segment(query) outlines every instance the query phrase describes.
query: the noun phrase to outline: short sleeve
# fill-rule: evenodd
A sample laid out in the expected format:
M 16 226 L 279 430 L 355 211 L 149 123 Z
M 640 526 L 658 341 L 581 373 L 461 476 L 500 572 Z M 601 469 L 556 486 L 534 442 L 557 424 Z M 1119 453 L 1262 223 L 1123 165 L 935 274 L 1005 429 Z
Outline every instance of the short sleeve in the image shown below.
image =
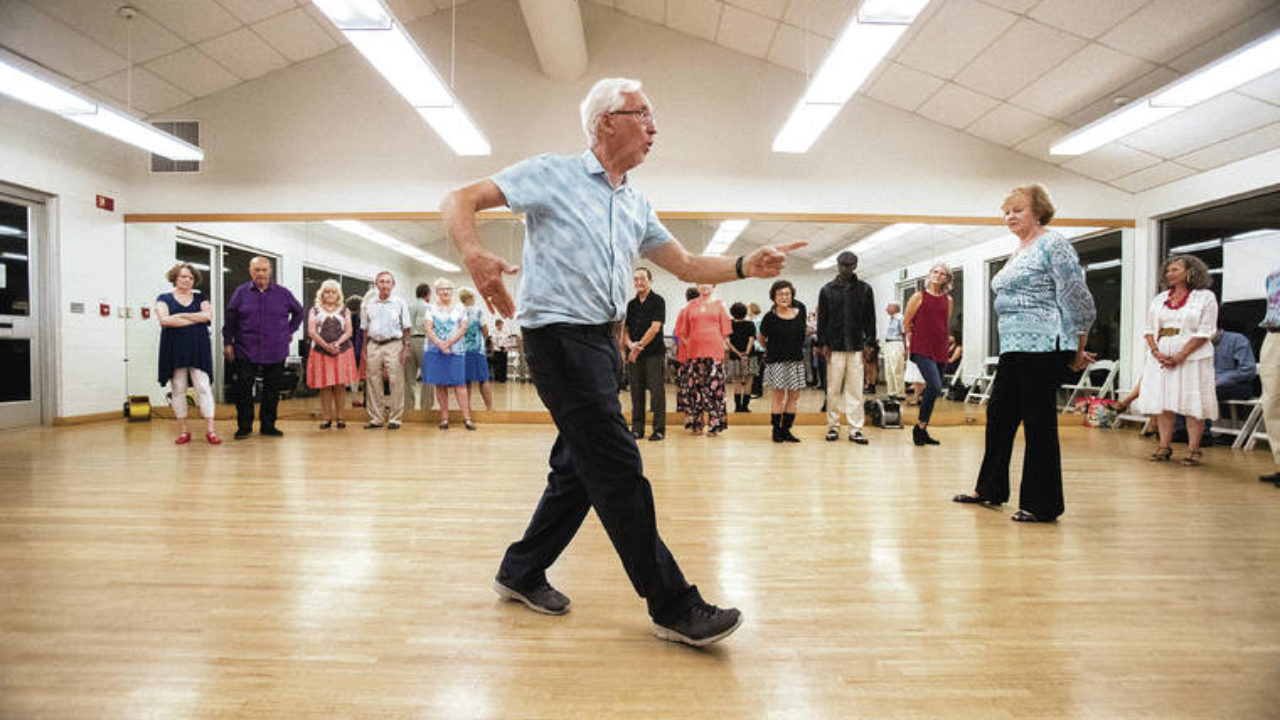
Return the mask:
M 1143 330 L 1143 335 L 1149 335 L 1154 336 L 1157 331 L 1157 318 L 1158 310 L 1164 299 L 1165 293 L 1158 294 L 1149 304 L 1145 320 L 1145 324 Z
M 650 205 L 647 215 L 645 231 L 639 245 L 638 252 L 643 255 L 671 241 L 675 238 L 662 223 L 657 216 L 656 212 Z
M 1206 297 L 1202 305 L 1199 320 L 1197 326 L 1192 334 L 1193 337 L 1212 338 L 1217 329 L 1218 305 L 1215 297 L 1210 291 L 1204 290 L 1196 292 L 1202 292 Z
M 541 203 L 541 194 L 550 184 L 548 180 L 549 171 L 548 155 L 544 154 L 526 159 L 505 168 L 490 178 L 499 188 L 507 202 L 507 206 L 514 212 L 525 212 Z

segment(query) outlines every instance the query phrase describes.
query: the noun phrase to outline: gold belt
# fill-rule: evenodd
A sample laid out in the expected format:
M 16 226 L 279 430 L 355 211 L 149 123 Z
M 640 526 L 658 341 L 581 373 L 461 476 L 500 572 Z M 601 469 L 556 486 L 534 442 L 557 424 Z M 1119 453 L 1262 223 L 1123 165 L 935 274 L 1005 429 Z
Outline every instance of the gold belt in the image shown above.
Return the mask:
M 1158 337 L 1166 337 L 1175 336 L 1181 334 L 1181 328 L 1161 328 L 1158 332 Z

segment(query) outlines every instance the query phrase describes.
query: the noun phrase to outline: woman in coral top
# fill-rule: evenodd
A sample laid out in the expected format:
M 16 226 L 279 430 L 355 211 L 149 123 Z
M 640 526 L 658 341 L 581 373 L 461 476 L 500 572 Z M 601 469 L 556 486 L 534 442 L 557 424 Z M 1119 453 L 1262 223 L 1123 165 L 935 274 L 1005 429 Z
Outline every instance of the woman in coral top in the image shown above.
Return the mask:
M 725 378 L 723 364 L 726 341 L 731 332 L 731 321 L 722 302 L 712 297 L 714 285 L 704 284 L 698 286 L 699 297 L 691 301 L 678 318 L 675 331 L 682 348 L 687 348 L 683 390 L 686 400 L 686 428 L 696 435 L 701 434 L 705 423 L 708 436 L 714 436 L 727 427 L 727 413 L 725 403 Z

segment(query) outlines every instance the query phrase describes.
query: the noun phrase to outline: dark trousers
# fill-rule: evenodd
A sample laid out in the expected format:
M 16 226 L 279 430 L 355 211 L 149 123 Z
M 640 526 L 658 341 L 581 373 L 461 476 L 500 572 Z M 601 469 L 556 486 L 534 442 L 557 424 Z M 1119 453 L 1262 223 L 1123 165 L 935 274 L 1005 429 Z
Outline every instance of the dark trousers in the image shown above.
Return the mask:
M 493 352 L 491 358 L 492 379 L 496 382 L 506 382 L 508 370 L 508 353 L 504 348 Z
M 920 371 L 925 381 L 925 386 L 920 403 L 918 421 L 928 424 L 937 398 L 941 393 L 942 382 L 941 369 L 935 361 L 927 357 L 912 352 L 910 358 Z
M 1019 507 L 1044 520 L 1056 518 L 1064 512 L 1060 449 L 1057 428 L 1056 389 L 1065 381 L 1074 352 L 1059 351 L 1042 353 L 1012 352 L 1000 355 L 987 412 L 985 453 L 977 481 L 976 495 L 994 502 L 1006 502 L 1010 495 L 1010 463 L 1014 440 L 1019 424 L 1023 424 L 1026 444 L 1019 496 Z
M 688 583 L 658 533 L 651 485 L 643 474 L 641 455 L 621 413 L 616 383 L 622 363 L 611 326 L 583 326 L 559 324 L 523 331 L 527 363 L 539 395 L 550 412 L 559 434 L 551 451 L 547 484 L 522 539 L 509 545 L 498 572 L 498 581 L 518 589 L 529 589 L 545 580 L 545 573 L 572 540 L 590 508 L 594 508 L 613 545 L 636 592 L 647 601 L 649 614 L 658 622 L 670 622 L 702 600 L 696 588 Z
M 663 367 L 665 359 L 663 355 L 656 354 L 648 357 L 640 356 L 636 362 L 628 364 L 632 410 L 631 424 L 634 432 L 643 433 L 645 425 L 645 393 L 648 392 L 653 413 L 653 432 L 665 432 L 665 390 L 663 382 Z
M 275 427 L 279 394 L 283 381 L 284 363 L 256 364 L 246 359 L 238 357 L 233 362 L 232 368 L 234 375 L 233 387 L 237 416 L 237 427 L 239 432 L 251 432 L 254 419 L 253 385 L 257 374 L 261 371 L 263 383 L 260 399 L 260 430 L 267 430 Z

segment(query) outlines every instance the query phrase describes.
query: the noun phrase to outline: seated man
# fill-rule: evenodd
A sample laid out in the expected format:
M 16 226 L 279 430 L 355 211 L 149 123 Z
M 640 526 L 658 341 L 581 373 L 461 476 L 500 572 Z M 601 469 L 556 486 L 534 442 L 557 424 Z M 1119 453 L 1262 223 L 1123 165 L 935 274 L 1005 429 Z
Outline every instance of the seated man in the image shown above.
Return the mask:
M 1213 339 L 1214 349 L 1215 385 L 1217 400 L 1220 405 L 1227 400 L 1245 400 L 1256 397 L 1255 383 L 1257 376 L 1257 363 L 1248 339 L 1242 334 L 1230 331 L 1218 330 Z M 1179 415 L 1172 439 L 1177 442 L 1186 442 L 1185 419 Z M 1205 444 L 1211 444 L 1211 421 L 1205 421 Z M 1220 406 L 1219 413 L 1221 417 L 1225 415 Z

